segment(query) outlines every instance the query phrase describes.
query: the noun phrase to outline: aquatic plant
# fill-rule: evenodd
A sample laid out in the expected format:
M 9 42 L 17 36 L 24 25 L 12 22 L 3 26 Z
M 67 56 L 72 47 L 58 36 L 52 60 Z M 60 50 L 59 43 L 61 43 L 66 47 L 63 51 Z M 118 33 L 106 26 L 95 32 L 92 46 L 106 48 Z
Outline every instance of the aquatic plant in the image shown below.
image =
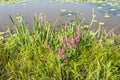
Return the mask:
M 76 3 L 81 2 L 99 2 L 97 3 L 108 1 L 108 0 L 56 0 L 55 1 L 64 2 Z M 1 4 L 3 5 L 9 3 L 16 3 L 21 2 L 25 3 L 29 0 L 21 0 L 23 1 L 19 0 L 1 0 L 0 3 Z M 119 0 L 109 0 L 111 1 L 115 2 L 119 2 Z M 36 2 L 40 1 L 41 0 L 36 0 L 38 1 L 35 0 L 31 0 L 34 1 L 36 1 Z M 50 2 L 55 0 L 49 0 L 47 1 L 51 1 Z M 71 14 L 67 14 L 70 16 L 71 16 Z M 62 11 L 64 11 L 63 9 Z

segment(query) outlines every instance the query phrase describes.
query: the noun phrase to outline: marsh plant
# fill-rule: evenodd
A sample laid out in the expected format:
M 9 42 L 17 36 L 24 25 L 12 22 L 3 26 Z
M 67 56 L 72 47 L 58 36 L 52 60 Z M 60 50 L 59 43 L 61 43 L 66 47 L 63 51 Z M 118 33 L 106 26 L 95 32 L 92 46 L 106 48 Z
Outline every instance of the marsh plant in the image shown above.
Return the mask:
M 87 30 L 84 26 L 83 22 L 79 22 L 77 17 L 76 15 L 76 20 L 75 25 L 70 25 L 67 29 L 62 26 L 59 29 L 51 23 L 47 22 L 47 21 L 41 24 L 39 20 L 40 19 L 35 18 L 34 23 L 34 28 L 30 30 L 25 25 L 23 21 L 17 22 L 16 20 L 16 23 L 11 19 L 13 21 L 15 33 L 13 35 L 10 30 L 7 31 L 9 36 L 1 39 L 0 48 L 0 80 L 120 80 L 120 45 L 119 43 L 120 37 L 114 34 L 110 37 L 106 38 L 106 34 L 102 33 L 101 34 L 102 30 L 100 27 L 96 32 L 93 32 L 90 26 Z

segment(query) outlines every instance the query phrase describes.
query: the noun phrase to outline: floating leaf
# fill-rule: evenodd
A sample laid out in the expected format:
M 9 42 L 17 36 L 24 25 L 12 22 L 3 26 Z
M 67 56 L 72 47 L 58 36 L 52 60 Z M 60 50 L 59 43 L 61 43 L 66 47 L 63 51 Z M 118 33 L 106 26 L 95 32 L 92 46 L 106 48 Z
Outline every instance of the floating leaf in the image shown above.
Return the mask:
M 99 25 L 104 25 L 106 23 L 102 22 L 99 22 Z
M 70 13 L 66 15 L 71 16 L 73 15 Z
M 104 7 L 98 6 L 98 9 L 102 9 Z
M 107 18 L 111 17 L 109 16 L 108 13 L 105 13 L 104 17 Z
M 112 11 L 115 11 L 117 9 L 112 8 L 108 10 Z
M 111 6 L 116 6 L 112 3 L 106 3 Z
M 96 3 L 103 3 L 103 1 L 99 1 Z
M 97 20 L 92 21 L 95 22 L 97 22 Z
M 59 10 L 62 12 L 66 12 L 68 10 L 64 9 Z

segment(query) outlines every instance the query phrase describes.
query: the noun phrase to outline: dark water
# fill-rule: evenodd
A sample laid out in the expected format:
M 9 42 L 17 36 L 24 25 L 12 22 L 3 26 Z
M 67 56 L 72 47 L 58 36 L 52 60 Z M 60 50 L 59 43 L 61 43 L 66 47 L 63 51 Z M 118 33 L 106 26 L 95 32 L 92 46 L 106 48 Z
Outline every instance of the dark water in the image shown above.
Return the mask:
M 74 21 L 75 19 L 76 14 L 78 11 L 79 16 L 79 20 L 85 19 L 85 24 L 90 24 L 93 15 L 93 11 L 96 16 L 95 20 L 97 20 L 98 21 L 93 23 L 93 28 L 97 29 L 98 27 L 99 22 L 103 22 L 105 23 L 103 27 L 108 31 L 115 27 L 118 28 L 115 31 L 115 33 L 119 34 L 120 32 L 120 3 L 105 2 L 99 3 L 82 2 L 78 3 L 77 2 L 73 3 L 62 2 L 58 1 L 58 2 L 55 1 L 51 2 L 47 0 L 41 0 L 36 2 L 31 0 L 26 1 L 28 2 L 20 2 L 12 3 L 1 5 L 0 6 L 0 31 L 4 31 L 8 28 L 13 29 L 12 25 L 13 26 L 9 16 L 10 15 L 12 16 L 14 20 L 15 20 L 18 15 L 19 17 L 19 11 L 22 14 L 23 18 L 24 21 L 26 25 L 31 27 L 33 25 L 34 19 L 34 15 L 40 16 L 39 15 L 42 13 L 44 13 L 45 20 L 50 21 L 54 23 L 57 22 L 59 16 L 61 16 L 63 22 L 66 23 L 69 21 Z

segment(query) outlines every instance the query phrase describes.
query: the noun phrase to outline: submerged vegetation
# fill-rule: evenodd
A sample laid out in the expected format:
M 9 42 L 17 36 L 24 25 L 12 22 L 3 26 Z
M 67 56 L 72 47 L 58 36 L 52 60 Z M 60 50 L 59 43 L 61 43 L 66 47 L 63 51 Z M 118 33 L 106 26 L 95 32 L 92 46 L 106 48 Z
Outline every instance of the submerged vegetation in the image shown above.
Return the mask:
M 62 22 L 60 21 L 60 25 L 61 25 L 59 29 L 51 23 L 47 22 L 42 23 L 36 18 L 35 17 L 34 27 L 35 28 L 30 30 L 25 26 L 23 21 L 19 21 L 15 23 L 11 18 L 14 24 L 15 34 L 12 34 L 10 30 L 7 31 L 7 37 L 1 38 L 0 45 L 0 80 L 53 80 L 120 80 L 120 36 L 116 36 L 113 32 L 107 34 L 104 30 L 101 29 L 101 23 L 99 27 L 99 28 L 96 32 L 92 31 L 91 26 L 90 24 L 88 28 L 87 29 L 84 25 L 83 21 L 79 22 L 77 16 L 76 17 L 76 21 L 74 25 L 70 25 L 66 27 L 62 26 L 61 24 Z M 107 37 L 110 35 L 111 33 L 111 37 Z

